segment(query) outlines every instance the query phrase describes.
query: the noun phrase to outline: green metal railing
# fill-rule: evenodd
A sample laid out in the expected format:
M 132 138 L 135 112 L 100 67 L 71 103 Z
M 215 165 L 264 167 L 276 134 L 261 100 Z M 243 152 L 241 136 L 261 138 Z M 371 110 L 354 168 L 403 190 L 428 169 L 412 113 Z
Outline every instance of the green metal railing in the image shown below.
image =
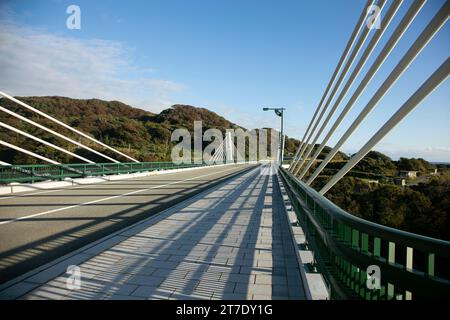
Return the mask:
M 171 162 L 130 162 L 128 163 L 107 163 L 85 164 L 55 164 L 21 165 L 12 165 L 0 166 L 0 184 L 6 184 L 14 182 L 25 183 L 31 183 L 50 180 L 63 180 L 66 178 L 80 178 L 120 174 L 133 173 L 151 171 L 197 167 L 213 165 L 205 163 L 197 164 L 175 164 Z
M 287 192 L 300 224 L 304 230 L 309 248 L 314 252 L 315 266 L 324 277 L 330 291 L 332 299 L 365 299 L 369 300 L 416 299 L 450 299 L 450 242 L 431 238 L 407 232 L 377 224 L 352 215 L 339 208 L 327 199 L 298 179 L 285 169 L 279 168 L 280 175 L 286 187 Z M 380 268 L 381 286 L 377 289 L 369 289 L 367 285 L 367 266 L 375 265 Z

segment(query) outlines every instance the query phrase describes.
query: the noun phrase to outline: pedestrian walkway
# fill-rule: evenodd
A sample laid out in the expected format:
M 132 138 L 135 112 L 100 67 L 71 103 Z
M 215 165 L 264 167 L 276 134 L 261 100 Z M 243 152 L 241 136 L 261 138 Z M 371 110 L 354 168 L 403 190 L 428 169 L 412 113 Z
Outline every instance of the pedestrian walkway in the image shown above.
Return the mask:
M 305 299 L 301 278 L 276 176 L 274 170 L 267 166 L 249 171 L 191 199 L 78 252 L 54 265 L 24 279 L 10 290 L 32 288 L 21 299 Z M 69 276 L 66 272 L 67 265 L 76 264 L 81 270 L 81 286 L 77 289 L 67 285 Z

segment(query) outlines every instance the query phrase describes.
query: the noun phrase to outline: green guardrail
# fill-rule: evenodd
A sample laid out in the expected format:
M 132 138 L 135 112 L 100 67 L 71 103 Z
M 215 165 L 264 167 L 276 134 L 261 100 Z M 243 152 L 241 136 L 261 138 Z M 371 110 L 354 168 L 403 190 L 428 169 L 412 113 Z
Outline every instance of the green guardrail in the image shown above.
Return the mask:
M 193 163 L 185 164 L 175 164 L 171 162 L 131 162 L 129 163 L 107 163 L 85 164 L 55 164 L 21 165 L 8 165 L 0 166 L 0 184 L 8 184 L 13 182 L 24 183 L 32 183 L 41 181 L 56 180 L 63 180 L 66 178 L 80 178 L 120 174 L 133 173 L 151 171 L 197 167 L 214 165 L 215 164 L 205 163 L 197 164 Z
M 352 215 L 340 208 L 298 179 L 285 169 L 280 168 L 279 173 L 285 185 L 289 198 L 296 213 L 300 224 L 304 230 L 309 249 L 313 251 L 315 260 L 314 265 L 323 276 L 329 288 L 332 299 L 364 299 L 368 300 L 419 299 L 450 299 L 450 242 L 419 235 L 380 225 Z M 374 288 L 367 285 L 368 276 L 367 271 L 368 266 L 378 266 L 380 270 L 380 286 Z

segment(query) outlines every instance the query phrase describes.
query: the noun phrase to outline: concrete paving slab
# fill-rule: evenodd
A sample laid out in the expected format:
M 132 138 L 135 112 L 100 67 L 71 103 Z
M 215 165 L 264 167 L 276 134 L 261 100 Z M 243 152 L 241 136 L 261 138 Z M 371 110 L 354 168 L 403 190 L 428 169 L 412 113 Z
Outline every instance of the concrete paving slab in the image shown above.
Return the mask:
M 274 298 L 290 299 L 304 296 L 304 290 L 295 256 L 295 248 L 289 236 L 289 223 L 280 194 L 276 175 L 264 173 L 259 168 L 240 175 L 184 203 L 163 212 L 152 220 L 133 227 L 85 251 L 83 259 L 74 257 L 62 262 L 65 267 L 69 262 L 75 264 L 89 276 L 81 279 L 80 289 L 71 290 L 65 287 L 65 268 L 50 268 L 25 279 L 19 284 L 30 287 L 22 299 L 226 299 L 249 299 L 268 300 Z

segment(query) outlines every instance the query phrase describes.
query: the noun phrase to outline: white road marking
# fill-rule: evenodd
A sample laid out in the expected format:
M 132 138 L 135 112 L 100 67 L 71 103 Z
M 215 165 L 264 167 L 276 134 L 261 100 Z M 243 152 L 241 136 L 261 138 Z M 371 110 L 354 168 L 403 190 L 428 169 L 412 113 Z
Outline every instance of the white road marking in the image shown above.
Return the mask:
M 26 216 L 24 216 L 4 221 L 0 222 L 0 225 L 3 225 L 18 221 L 24 220 L 48 214 L 83 206 L 93 204 L 126 196 L 136 194 L 142 192 L 167 186 L 204 177 L 233 170 L 234 169 L 230 169 L 212 173 L 194 177 L 187 179 L 173 182 L 162 185 L 160 185 L 149 188 L 137 190 L 118 195 L 100 199 L 95 200 L 79 204 L 51 210 L 47 211 Z

